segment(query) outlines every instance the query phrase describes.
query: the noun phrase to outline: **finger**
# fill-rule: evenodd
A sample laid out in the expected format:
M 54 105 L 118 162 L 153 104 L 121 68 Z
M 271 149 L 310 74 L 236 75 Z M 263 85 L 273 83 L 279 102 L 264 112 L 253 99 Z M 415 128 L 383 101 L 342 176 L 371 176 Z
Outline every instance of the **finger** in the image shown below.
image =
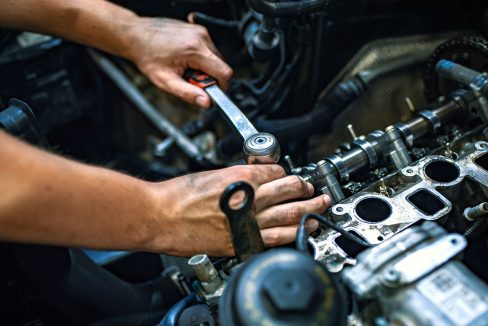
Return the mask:
M 207 51 L 203 51 L 199 52 L 196 56 L 192 57 L 188 63 L 191 68 L 197 69 L 202 71 L 218 80 L 219 86 L 224 89 L 226 89 L 233 74 L 232 69 L 221 59 L 215 54 L 211 50 L 207 49 Z
M 189 103 L 194 104 L 203 108 L 209 108 L 211 104 L 210 98 L 206 92 L 202 89 L 198 87 L 193 85 L 182 79 L 178 74 L 172 72 L 158 75 L 153 82 L 161 89 L 178 97 L 184 101 Z
M 264 243 L 266 247 L 274 247 L 283 245 L 288 244 L 296 240 L 297 231 L 298 225 L 290 226 L 272 228 L 261 230 L 261 234 Z M 315 220 L 309 220 L 306 225 L 306 229 L 309 234 L 317 230 L 320 224 Z
M 255 204 L 258 211 L 262 210 L 263 208 L 267 207 L 292 199 L 307 198 L 313 195 L 314 189 L 312 185 L 301 178 L 297 176 L 289 176 L 284 178 L 264 184 L 260 187 L 256 193 L 256 200 Z
M 260 229 L 264 229 L 283 226 L 289 226 L 298 224 L 303 215 L 310 213 L 322 214 L 330 205 L 331 201 L 327 195 L 322 195 L 309 200 L 274 206 L 266 209 L 258 213 L 256 217 Z
M 254 183 L 254 185 L 258 187 L 262 185 L 278 179 L 284 178 L 286 175 L 286 173 L 282 167 L 278 165 L 274 164 L 264 165 L 250 165 L 244 166 L 248 174 L 247 179 Z

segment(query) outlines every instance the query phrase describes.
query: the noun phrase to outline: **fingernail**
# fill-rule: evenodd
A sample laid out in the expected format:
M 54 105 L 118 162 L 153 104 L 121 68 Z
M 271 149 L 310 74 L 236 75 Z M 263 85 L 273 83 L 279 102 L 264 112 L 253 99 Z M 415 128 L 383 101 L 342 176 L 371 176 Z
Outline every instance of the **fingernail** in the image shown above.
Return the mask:
M 314 193 L 314 186 L 312 184 L 307 182 L 307 187 L 309 195 L 310 196 L 312 196 Z
M 316 231 L 318 229 L 319 225 L 318 221 L 314 220 L 307 221 L 306 228 L 309 234 L 310 233 Z
M 195 101 L 197 105 L 201 107 L 205 107 L 206 109 L 207 105 L 207 100 L 205 96 L 199 95 L 201 96 L 197 96 Z
M 332 202 L 331 198 L 327 195 L 323 195 L 325 196 L 323 197 L 326 205 L 328 207 L 330 206 Z

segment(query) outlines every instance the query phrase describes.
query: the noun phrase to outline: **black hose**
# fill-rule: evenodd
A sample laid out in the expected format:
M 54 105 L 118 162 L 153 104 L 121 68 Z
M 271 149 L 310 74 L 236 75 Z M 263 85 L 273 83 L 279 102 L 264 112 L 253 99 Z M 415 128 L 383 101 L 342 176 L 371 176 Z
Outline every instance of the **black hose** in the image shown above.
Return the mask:
M 294 1 L 278 2 L 263 0 L 248 0 L 249 5 L 253 10 L 266 16 L 274 17 L 287 16 L 295 16 L 303 14 L 311 13 L 319 11 L 325 8 L 329 1 L 330 0 L 306 0 Z
M 195 24 L 199 24 L 205 26 L 212 26 L 222 28 L 238 29 L 239 27 L 239 21 L 227 20 L 210 16 L 207 15 L 199 12 L 195 12 L 191 14 L 191 19 Z
M 322 133 L 328 130 L 336 117 L 367 90 L 364 86 L 358 79 L 354 78 L 336 86 L 320 103 L 316 109 L 302 116 L 288 119 L 259 119 L 254 122 L 255 129 L 272 134 L 277 138 L 280 143 L 286 143 L 290 141 L 298 141 L 309 137 L 314 134 Z M 232 134 L 220 140 L 217 146 L 219 153 L 225 157 L 231 157 L 242 149 L 242 140 L 237 134 Z
M 299 251 L 306 253 L 308 253 L 307 242 L 307 238 L 308 234 L 305 227 L 306 223 L 309 219 L 314 219 L 339 233 L 347 239 L 358 244 L 359 245 L 365 247 L 371 247 L 371 244 L 365 241 L 360 237 L 356 236 L 340 227 L 336 224 L 320 214 L 310 213 L 303 216 L 298 227 L 297 232 L 296 246 Z

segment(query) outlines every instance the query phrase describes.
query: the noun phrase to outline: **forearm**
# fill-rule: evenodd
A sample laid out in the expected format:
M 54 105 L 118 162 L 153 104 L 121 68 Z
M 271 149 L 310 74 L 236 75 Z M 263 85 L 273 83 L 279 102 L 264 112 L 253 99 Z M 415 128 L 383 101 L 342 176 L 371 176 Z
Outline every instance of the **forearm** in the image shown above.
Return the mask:
M 25 30 L 62 37 L 80 43 L 95 47 L 108 52 L 129 58 L 133 40 L 131 30 L 138 18 L 133 12 L 103 0 L 1 0 L 0 5 L 0 25 L 14 29 Z
M 165 251 L 164 237 L 156 239 L 154 223 L 157 219 L 162 225 L 165 217 L 160 215 L 159 205 L 160 199 L 155 196 L 154 185 L 116 172 L 71 161 L 35 148 L 0 132 L 0 141 L 2 148 L 0 155 L 0 188 L 2 192 L 0 199 L 0 240 L 108 249 L 142 250 L 154 249 L 154 241 L 158 243 L 158 250 Z

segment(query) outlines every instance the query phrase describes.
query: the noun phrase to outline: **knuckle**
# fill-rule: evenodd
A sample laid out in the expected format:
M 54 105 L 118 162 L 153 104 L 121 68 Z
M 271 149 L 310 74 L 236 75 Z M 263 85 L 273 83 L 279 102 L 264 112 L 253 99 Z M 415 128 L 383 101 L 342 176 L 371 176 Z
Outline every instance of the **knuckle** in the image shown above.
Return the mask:
M 306 193 L 306 186 L 301 178 L 297 176 L 290 176 L 290 185 L 292 189 L 301 195 L 305 195 Z
M 297 205 L 293 205 L 287 210 L 286 217 L 288 223 L 292 223 L 299 219 L 301 215 L 301 210 Z
M 280 177 L 281 178 L 286 176 L 286 173 L 282 166 L 276 165 L 271 165 L 271 172 L 278 177 Z
M 199 25 L 195 25 L 195 29 L 196 31 L 199 35 L 204 37 L 209 36 L 208 30 L 205 26 Z
M 226 80 L 230 80 L 233 76 L 234 72 L 233 71 L 230 67 L 225 67 L 222 74 L 223 76 Z
M 275 230 L 269 230 L 266 235 L 266 242 L 268 246 L 273 247 L 274 247 L 280 244 L 280 234 L 278 230 L 274 229 Z
M 190 38 L 192 39 L 187 40 L 185 46 L 187 50 L 191 52 L 195 52 L 199 50 L 200 48 L 200 44 L 201 44 L 199 40 L 195 38 Z
M 235 174 L 239 176 L 240 179 L 245 180 L 253 180 L 254 174 L 247 166 L 236 166 L 235 169 Z

